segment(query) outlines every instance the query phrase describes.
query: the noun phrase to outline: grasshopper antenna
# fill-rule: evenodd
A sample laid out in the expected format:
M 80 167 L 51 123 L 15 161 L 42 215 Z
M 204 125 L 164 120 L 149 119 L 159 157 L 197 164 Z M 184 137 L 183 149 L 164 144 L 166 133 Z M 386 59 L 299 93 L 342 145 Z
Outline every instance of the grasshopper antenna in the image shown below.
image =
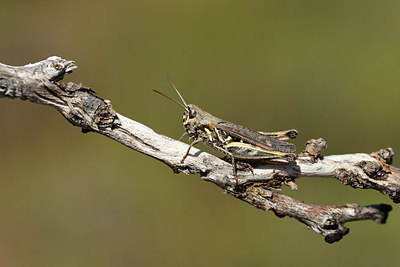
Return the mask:
M 186 107 L 187 105 L 185 101 L 179 92 L 171 79 L 168 75 L 167 73 L 167 77 L 169 81 L 177 93 L 184 104 Z
M 186 111 L 188 108 L 179 102 L 174 99 L 173 99 L 169 97 L 163 93 L 157 90 L 153 89 L 153 91 L 159 94 L 172 101 L 183 107 Z

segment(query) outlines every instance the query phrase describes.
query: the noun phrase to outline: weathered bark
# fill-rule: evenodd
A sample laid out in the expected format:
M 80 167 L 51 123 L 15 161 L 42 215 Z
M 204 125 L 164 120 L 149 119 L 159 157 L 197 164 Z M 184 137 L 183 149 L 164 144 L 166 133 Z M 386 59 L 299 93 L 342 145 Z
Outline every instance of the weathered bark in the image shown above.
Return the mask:
M 102 99 L 91 89 L 76 83 L 62 84 L 58 82 L 67 74 L 73 71 L 76 67 L 75 63 L 58 57 L 51 57 L 37 63 L 19 67 L 14 67 L 0 64 L 0 98 L 18 98 L 36 103 L 50 106 L 56 109 L 72 124 L 82 128 L 83 132 L 91 131 L 100 133 L 133 149 L 166 163 L 176 172 L 182 172 L 188 174 L 200 174 L 201 178 L 217 185 L 230 194 L 256 207 L 266 211 L 271 210 L 279 217 L 289 216 L 295 218 L 316 232 L 322 234 L 327 242 L 331 243 L 339 240 L 350 231 L 344 226 L 344 222 L 371 219 L 378 223 L 385 223 L 391 206 L 383 204 L 361 207 L 356 204 L 349 204 L 345 206 L 324 206 L 308 204 L 278 193 L 273 190 L 285 184 L 296 190 L 295 178 L 306 176 L 336 178 L 346 185 L 350 185 L 355 188 L 374 189 L 388 195 L 395 203 L 400 202 L 400 170 L 390 165 L 394 154 L 390 147 L 371 154 L 362 153 L 342 155 L 320 156 L 321 151 L 327 146 L 323 139 L 312 139 L 308 141 L 304 150 L 293 164 L 280 165 L 264 164 L 255 164 L 252 171 L 239 169 L 237 177 L 233 177 L 231 162 L 193 148 L 184 163 L 179 163 L 188 148 L 187 144 L 156 133 L 146 126 L 123 116 L 114 111 L 109 101 Z

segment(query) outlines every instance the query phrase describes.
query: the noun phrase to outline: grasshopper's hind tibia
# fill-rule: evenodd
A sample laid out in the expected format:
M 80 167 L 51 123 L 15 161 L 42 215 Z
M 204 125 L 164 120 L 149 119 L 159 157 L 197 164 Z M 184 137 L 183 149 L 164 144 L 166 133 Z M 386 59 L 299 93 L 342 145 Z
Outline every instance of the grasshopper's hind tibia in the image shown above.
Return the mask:
M 295 129 L 290 129 L 290 130 L 275 132 L 263 132 L 259 131 L 259 133 L 270 136 L 279 140 L 287 140 L 294 139 L 297 137 L 298 133 L 299 132 Z

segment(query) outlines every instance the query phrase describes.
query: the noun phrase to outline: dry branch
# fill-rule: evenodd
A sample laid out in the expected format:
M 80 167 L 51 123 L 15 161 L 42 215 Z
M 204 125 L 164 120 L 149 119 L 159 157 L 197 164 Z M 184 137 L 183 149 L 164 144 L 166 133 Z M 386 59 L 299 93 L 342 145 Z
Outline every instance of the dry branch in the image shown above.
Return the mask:
M 24 66 L 16 67 L 0 64 L 0 98 L 18 98 L 36 103 L 50 106 L 56 109 L 72 124 L 82 128 L 83 132 L 97 132 L 117 141 L 133 149 L 166 163 L 176 172 L 182 172 L 188 174 L 200 174 L 201 178 L 217 185 L 230 194 L 256 207 L 266 211 L 271 210 L 279 217 L 289 216 L 295 218 L 316 232 L 322 234 L 327 242 L 332 243 L 341 239 L 350 230 L 343 225 L 348 221 L 373 220 L 378 223 L 385 223 L 391 206 L 383 204 L 362 207 L 355 204 L 349 204 L 345 206 L 323 206 L 308 204 L 279 193 L 272 189 L 286 185 L 296 190 L 295 179 L 302 176 L 325 177 L 332 177 L 355 188 L 374 189 L 388 195 L 395 203 L 400 202 L 400 170 L 390 165 L 394 154 L 390 147 L 371 154 L 362 153 L 342 155 L 321 156 L 321 152 L 326 146 L 326 142 L 322 139 L 308 141 L 304 150 L 294 164 L 280 165 L 260 164 L 253 166 L 253 171 L 243 170 L 238 172 L 238 184 L 232 173 L 232 167 L 229 162 L 194 148 L 183 164 L 179 163 L 188 148 L 187 144 L 156 133 L 146 126 L 123 116 L 114 111 L 109 101 L 102 99 L 91 89 L 76 83 L 59 84 L 65 75 L 72 72 L 76 67 L 75 63 L 58 57 L 50 57 L 46 60 Z

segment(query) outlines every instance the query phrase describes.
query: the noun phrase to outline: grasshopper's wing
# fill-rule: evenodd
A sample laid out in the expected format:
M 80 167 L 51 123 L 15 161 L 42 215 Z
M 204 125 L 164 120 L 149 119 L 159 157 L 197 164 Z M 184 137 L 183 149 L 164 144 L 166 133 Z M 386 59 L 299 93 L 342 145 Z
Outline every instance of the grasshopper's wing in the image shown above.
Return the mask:
M 239 125 L 226 121 L 222 121 L 217 124 L 216 128 L 226 132 L 228 134 L 233 137 L 258 147 L 262 148 L 266 150 L 273 151 L 288 153 L 295 152 L 296 148 L 293 144 L 282 141 L 273 137 L 269 135 L 266 135 L 243 126 Z

